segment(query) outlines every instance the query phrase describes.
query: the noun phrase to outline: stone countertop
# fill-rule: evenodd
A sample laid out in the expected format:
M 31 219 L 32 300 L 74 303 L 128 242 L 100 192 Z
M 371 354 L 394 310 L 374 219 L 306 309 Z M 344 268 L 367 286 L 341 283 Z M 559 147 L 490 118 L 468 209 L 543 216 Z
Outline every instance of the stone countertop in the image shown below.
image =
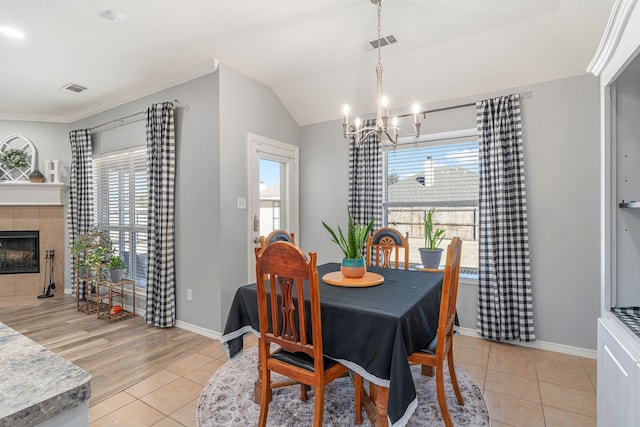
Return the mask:
M 91 377 L 89 373 L 0 322 L 0 427 L 9 426 L 33 426 L 72 408 L 89 399 L 91 394 Z

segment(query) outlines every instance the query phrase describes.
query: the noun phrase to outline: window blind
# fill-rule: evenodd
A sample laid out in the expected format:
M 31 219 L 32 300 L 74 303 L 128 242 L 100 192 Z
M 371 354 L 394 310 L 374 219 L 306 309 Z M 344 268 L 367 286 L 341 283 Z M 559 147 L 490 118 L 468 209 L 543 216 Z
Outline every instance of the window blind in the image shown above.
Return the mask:
M 450 141 L 438 144 L 430 143 L 417 144 L 406 147 L 399 146 L 386 152 L 385 170 L 387 178 L 385 200 L 385 206 L 428 206 L 435 205 L 442 206 L 467 204 L 476 206 L 478 202 L 479 175 L 478 154 L 478 144 L 476 140 L 470 141 Z
M 127 266 L 125 270 L 125 277 L 136 280 L 137 285 L 142 286 L 146 285 L 147 258 L 147 217 L 148 195 L 148 177 L 146 163 L 146 151 L 144 147 L 125 152 L 119 152 L 98 157 L 93 159 L 94 185 L 94 203 L 98 229 L 108 233 L 112 240 L 115 253 L 121 256 Z

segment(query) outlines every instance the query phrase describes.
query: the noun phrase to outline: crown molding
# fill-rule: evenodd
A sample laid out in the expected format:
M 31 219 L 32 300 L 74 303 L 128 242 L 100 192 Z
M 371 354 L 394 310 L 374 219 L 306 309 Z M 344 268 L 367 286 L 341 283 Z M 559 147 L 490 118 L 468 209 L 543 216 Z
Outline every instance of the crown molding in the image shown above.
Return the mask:
M 168 75 L 144 84 L 127 88 L 116 92 L 106 97 L 98 103 L 92 105 L 88 108 L 82 109 L 68 115 L 11 114 L 9 113 L 0 113 L 0 120 L 31 121 L 65 123 L 72 123 L 133 101 L 137 100 L 141 98 L 214 72 L 219 68 L 219 60 L 215 58 L 173 74 Z
M 598 77 L 609 62 L 615 51 L 619 43 L 637 0 L 616 0 L 599 46 L 591 62 L 587 67 L 587 71 Z
M 25 121 L 42 122 L 65 123 L 69 123 L 68 117 L 60 115 L 31 114 L 5 113 L 0 113 L 0 120 L 15 121 Z

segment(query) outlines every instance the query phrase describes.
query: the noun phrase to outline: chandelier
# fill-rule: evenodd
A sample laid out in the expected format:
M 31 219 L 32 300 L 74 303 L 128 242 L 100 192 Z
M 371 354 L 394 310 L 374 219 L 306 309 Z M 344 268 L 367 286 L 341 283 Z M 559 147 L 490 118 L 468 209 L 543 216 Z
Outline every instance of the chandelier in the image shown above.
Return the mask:
M 360 119 L 358 117 L 353 124 L 349 120 L 349 106 L 345 105 L 343 111 L 344 115 L 343 128 L 343 133 L 345 138 L 354 137 L 357 148 L 371 135 L 375 133 L 381 141 L 385 136 L 394 146 L 397 145 L 399 132 L 407 134 L 412 134 L 417 138 L 420 134 L 419 107 L 417 103 L 413 105 L 413 132 L 411 133 L 403 130 L 398 127 L 398 118 L 394 117 L 390 120 L 388 109 L 388 101 L 387 97 L 383 95 L 382 86 L 382 74 L 383 68 L 381 62 L 381 5 L 384 0 L 370 0 L 372 3 L 377 5 L 377 60 L 376 70 L 377 92 L 377 114 L 374 126 L 369 126 L 363 127 Z

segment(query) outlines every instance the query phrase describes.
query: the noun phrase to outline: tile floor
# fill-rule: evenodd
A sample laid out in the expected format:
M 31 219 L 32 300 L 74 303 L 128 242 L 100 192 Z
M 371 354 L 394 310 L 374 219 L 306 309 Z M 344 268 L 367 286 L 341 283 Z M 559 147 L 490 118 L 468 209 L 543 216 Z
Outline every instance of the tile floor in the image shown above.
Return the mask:
M 484 392 L 492 420 L 492 427 L 519 426 L 575 427 L 596 426 L 596 360 L 581 357 L 505 344 L 498 344 L 467 336 L 457 336 L 455 340 L 456 363 L 475 380 Z M 210 377 L 227 359 L 219 343 L 215 340 L 210 346 L 173 364 L 164 370 L 91 407 L 89 412 L 90 426 L 122 425 L 139 426 L 196 426 L 195 417 L 200 392 Z M 255 345 L 255 337 L 247 338 L 247 345 Z

